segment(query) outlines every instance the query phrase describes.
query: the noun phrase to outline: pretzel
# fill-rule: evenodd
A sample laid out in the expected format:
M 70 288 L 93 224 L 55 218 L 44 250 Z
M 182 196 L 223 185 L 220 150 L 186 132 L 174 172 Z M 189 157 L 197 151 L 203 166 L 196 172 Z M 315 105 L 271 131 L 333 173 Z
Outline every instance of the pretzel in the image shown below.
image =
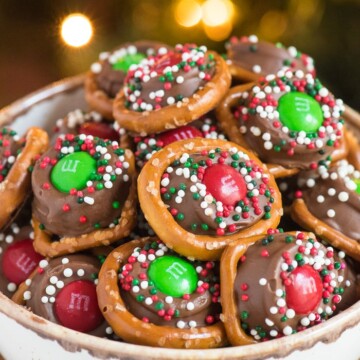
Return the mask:
M 38 156 L 46 150 L 48 146 L 48 134 L 40 128 L 32 127 L 27 130 L 25 141 L 25 145 L 20 154 L 17 156 L 15 161 L 0 187 L 0 200 L 1 204 L 0 209 L 0 228 L 4 227 L 14 213 L 25 200 L 29 192 L 31 185 L 31 175 L 30 170 L 37 156 Z
M 97 275 L 99 271 L 103 260 L 109 252 L 109 249 L 103 247 L 97 249 L 97 252 L 89 253 L 73 254 L 52 259 L 44 259 L 39 262 L 38 265 L 26 281 L 23 282 L 12 298 L 14 302 L 30 309 L 33 313 L 53 322 L 71 329 L 97 336 L 113 338 L 112 333 L 109 328 L 99 309 L 96 291 Z
M 335 313 L 342 301 L 342 296 L 333 291 L 333 287 L 338 288 L 342 287 L 345 291 L 344 296 L 355 295 L 355 283 L 350 283 L 352 289 L 348 290 L 349 279 L 354 280 L 353 274 L 349 272 L 341 255 L 337 254 L 331 247 L 326 247 L 317 241 L 313 234 L 298 231 L 285 233 L 274 232 L 270 235 L 262 235 L 248 238 L 244 244 L 238 241 L 232 243 L 225 249 L 221 258 L 221 291 L 223 310 L 224 324 L 229 341 L 234 346 L 245 345 L 271 339 L 290 335 L 294 332 L 301 331 L 325 320 Z M 330 287 L 329 279 L 335 280 Z
M 212 325 L 189 328 L 183 328 L 167 325 L 156 325 L 145 319 L 141 319 L 131 313 L 124 298 L 124 290 L 120 291 L 119 278 L 118 274 L 127 262 L 129 258 L 133 257 L 136 248 L 144 249 L 146 244 L 159 243 L 156 238 L 141 238 L 143 239 L 134 240 L 115 249 L 106 259 L 100 271 L 97 289 L 99 305 L 105 318 L 112 327 L 115 333 L 127 342 L 144 345 L 158 347 L 197 349 L 204 349 L 224 346 L 227 342 L 223 325 L 221 320 Z M 141 253 L 147 263 L 148 252 L 146 251 Z M 172 297 L 174 306 L 178 300 L 183 301 L 181 297 L 179 298 Z M 157 247 L 153 247 L 156 260 L 161 259 L 160 255 L 155 255 Z M 159 300 L 163 297 L 162 292 L 158 289 Z M 183 307 L 180 311 L 180 315 L 187 312 Z M 167 248 L 161 247 L 163 253 L 167 254 Z M 131 268 L 135 267 L 137 262 L 131 260 L 132 265 Z M 164 303 L 164 309 L 173 307 Z M 151 285 L 149 285 L 149 290 L 144 289 L 144 294 L 150 290 Z M 190 297 L 199 295 L 193 294 L 188 294 Z M 149 268 L 151 268 L 155 262 L 152 262 Z M 126 278 L 123 284 L 126 288 Z M 137 306 L 141 307 L 140 302 Z
M 108 142 L 83 135 L 76 137 L 68 134 L 63 141 L 60 137 L 55 147 L 57 151 L 52 150 L 45 154 L 38 162 L 33 173 L 33 182 L 34 196 L 32 217 L 35 235 L 34 246 L 36 250 L 44 256 L 53 257 L 75 252 L 102 245 L 107 245 L 129 235 L 136 222 L 136 175 L 133 155 L 130 150 L 126 150 L 119 148 L 116 142 Z M 63 180 L 59 177 L 56 184 L 52 177 L 55 169 L 53 160 L 61 149 L 76 146 L 77 142 L 84 143 L 79 155 L 86 154 L 87 158 L 78 162 L 94 161 L 87 154 L 94 154 L 93 149 L 99 152 L 96 173 L 94 182 L 84 179 L 86 183 L 78 189 L 76 184 L 70 190 L 59 187 L 63 183 L 68 187 L 67 180 Z M 66 166 L 66 156 L 59 174 L 64 177 L 62 168 L 76 163 L 77 159 L 74 157 Z M 108 161 L 106 168 L 100 166 L 104 161 Z M 78 181 L 80 174 L 80 173 L 70 181 Z M 113 181 L 107 185 L 106 181 Z M 73 154 L 77 157 L 76 150 Z
M 254 151 L 267 165 L 270 171 L 276 178 L 294 175 L 301 169 L 318 167 L 317 162 L 325 160 L 329 154 L 334 162 L 347 156 L 348 148 L 343 134 L 342 125 L 339 118 L 340 114 L 334 110 L 334 116 L 326 115 L 337 129 L 337 140 L 330 140 L 331 135 L 325 127 L 317 123 L 315 127 L 309 128 L 309 133 L 319 134 L 314 137 L 309 137 L 304 130 L 305 138 L 300 139 L 300 131 L 292 131 L 279 120 L 281 114 L 289 116 L 302 116 L 300 112 L 289 115 L 290 104 L 294 101 L 309 101 L 319 113 L 320 108 L 301 86 L 296 93 L 287 89 L 286 84 L 298 84 L 302 81 L 311 83 L 316 80 L 312 79 L 310 74 L 305 75 L 299 71 L 293 74 L 287 70 L 285 78 L 285 72 L 279 72 L 276 77 L 271 75 L 263 81 L 233 87 L 224 98 L 216 110 L 220 126 L 230 140 Z M 294 98 L 288 98 L 282 102 L 283 110 L 280 114 L 280 100 L 287 95 Z M 332 98 L 327 89 L 321 88 L 320 93 Z M 295 133 L 294 139 L 288 134 Z M 236 116 L 233 114 L 236 107 Z M 300 100 L 293 99 L 298 96 Z M 274 114 L 275 109 L 279 115 Z M 306 146 L 305 141 L 310 141 Z M 317 121 L 321 121 L 319 115 Z M 321 133 L 319 129 L 325 129 Z M 340 102 L 338 107 L 342 108 Z M 265 96 L 267 100 L 262 100 Z M 324 119 L 322 124 L 326 124 Z
M 300 191 L 298 191 L 298 199 L 293 204 L 291 210 L 291 215 L 296 222 L 313 232 L 333 245 L 343 250 L 352 257 L 360 259 L 360 248 L 358 227 L 357 225 L 360 218 L 359 190 L 360 174 L 347 160 L 342 160 L 329 168 L 324 165 L 319 168 L 317 172 L 309 173 L 304 173 L 300 184 Z
M 176 91 L 176 94 L 172 95 L 167 98 L 165 96 L 160 99 L 165 103 L 159 106 L 158 104 L 152 105 L 150 98 L 143 101 L 145 108 L 140 111 L 129 108 L 129 99 L 133 100 L 130 79 L 138 74 L 139 70 L 146 74 L 152 74 L 151 67 L 141 66 L 134 70 L 134 74 L 130 74 L 124 88 L 124 92 L 120 92 L 115 99 L 114 104 L 114 116 L 120 125 L 128 130 L 141 136 L 145 136 L 149 134 L 161 132 L 181 126 L 185 125 L 197 119 L 215 107 L 220 101 L 230 86 L 231 77 L 226 63 L 218 53 L 207 51 L 200 49 L 195 50 L 201 55 L 205 62 L 209 62 L 214 74 L 203 72 L 204 77 L 200 84 L 200 88 L 189 94 L 180 100 L 174 98 L 183 92 L 182 88 L 188 91 L 185 87 L 187 77 L 192 76 L 190 80 L 194 80 L 200 81 L 198 73 L 202 71 L 198 69 L 196 64 L 193 69 L 187 64 L 191 70 L 186 70 L 181 69 L 171 74 L 170 80 L 163 85 L 158 78 L 164 75 L 160 69 L 157 77 L 151 78 L 149 82 L 140 86 L 147 86 L 146 93 L 151 83 L 159 87 L 159 91 L 165 88 L 164 94 Z M 155 61 L 155 66 L 162 66 L 167 61 L 171 62 L 172 57 L 182 56 L 181 54 L 188 52 L 189 46 L 184 45 L 174 52 L 170 52 L 167 58 L 160 58 Z M 130 103 L 130 106 L 134 107 L 136 103 Z M 176 67 L 181 60 L 177 60 Z M 191 62 L 191 58 L 187 61 Z M 177 78 L 181 78 L 181 82 Z M 169 86 L 170 90 L 166 90 Z
M 167 46 L 158 42 L 145 40 L 147 41 L 137 41 L 133 43 L 124 43 L 116 49 L 111 52 L 100 53 L 99 61 L 92 64 L 91 69 L 87 72 L 85 80 L 85 98 L 91 108 L 99 112 L 107 119 L 112 120 L 113 118 L 113 104 L 115 95 L 121 88 L 127 72 L 127 62 L 132 61 L 139 62 L 141 58 L 157 51 L 161 48 L 167 48 Z M 106 76 L 106 84 L 110 89 L 102 89 L 98 82 L 99 75 Z M 124 62 L 123 66 L 118 69 L 109 70 L 119 62 L 123 61 Z M 101 75 L 107 67 L 108 74 Z M 137 54 L 139 58 L 135 58 Z
M 289 68 L 293 70 L 302 70 L 314 74 L 315 72 L 313 59 L 308 55 L 298 52 L 296 48 L 292 46 L 288 48 L 278 43 L 276 45 L 265 41 L 259 41 L 255 35 L 250 35 L 249 37 L 245 36 L 238 38 L 234 36 L 225 44 L 227 51 L 227 57 L 231 74 L 234 80 L 238 82 L 244 83 L 258 80 L 262 77 L 277 73 L 280 69 Z
M 343 250 L 347 254 L 358 261 L 360 261 L 360 243 L 353 239 L 336 230 L 332 227 L 322 221 L 309 211 L 303 199 L 296 199 L 293 203 L 291 207 L 291 216 L 294 220 L 297 223 L 304 228 L 314 232 L 318 236 L 336 248 Z
M 67 114 L 64 118 L 58 119 L 56 123 L 55 136 L 57 137 L 61 134 L 72 134 L 76 135 L 81 134 L 91 135 L 103 139 L 108 139 L 114 141 L 119 141 L 120 137 L 120 133 L 119 128 L 114 126 L 115 123 L 111 123 L 108 119 L 106 119 L 99 113 L 95 111 L 84 111 L 80 109 L 75 109 Z
M 277 227 L 282 213 L 281 196 L 274 179 L 256 157 L 246 150 L 236 144 L 226 141 L 197 138 L 193 139 L 174 142 L 155 154 L 142 170 L 138 179 L 138 190 L 140 205 L 150 225 L 161 240 L 165 242 L 169 247 L 182 255 L 192 258 L 203 260 L 214 260 L 219 259 L 224 247 L 233 241 L 258 234 L 264 233 L 270 228 Z M 161 184 L 163 175 L 167 169 L 175 160 L 179 160 L 184 153 L 191 155 L 212 152 L 218 147 L 223 153 L 240 154 L 249 159 L 250 163 L 268 178 L 268 189 L 271 189 L 271 209 L 267 219 L 262 219 L 260 215 L 256 216 L 239 230 L 238 225 L 230 225 L 230 229 L 219 228 L 209 233 L 212 235 L 197 234 L 186 229 L 173 218 L 175 214 L 168 206 L 161 197 L 163 185 Z M 233 210 L 230 216 L 237 215 Z M 264 201 L 263 197 L 259 197 L 260 202 Z M 195 204 L 189 208 L 200 206 Z M 237 220 L 242 221 L 240 215 Z M 264 212 L 259 211 L 263 217 Z M 219 188 L 214 184 L 214 189 Z M 190 219 L 194 221 L 191 214 Z M 237 176 L 234 172 L 232 176 Z M 240 187 L 235 188 L 240 191 Z M 195 182 L 190 184 L 195 185 Z
M 225 135 L 220 130 L 217 124 L 217 120 L 213 111 L 196 120 L 186 125 L 170 130 L 168 130 L 158 134 L 153 134 L 146 137 L 142 137 L 138 136 L 134 137 L 134 142 L 136 146 L 135 156 L 136 158 L 136 165 L 141 169 L 154 153 L 160 150 L 167 145 L 175 141 L 183 140 L 198 137 L 213 139 L 225 139 Z

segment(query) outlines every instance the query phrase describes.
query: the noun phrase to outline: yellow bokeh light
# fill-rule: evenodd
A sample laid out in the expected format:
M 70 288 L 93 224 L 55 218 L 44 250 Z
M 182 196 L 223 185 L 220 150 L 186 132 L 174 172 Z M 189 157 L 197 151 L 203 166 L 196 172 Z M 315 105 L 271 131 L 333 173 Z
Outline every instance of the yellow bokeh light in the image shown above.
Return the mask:
M 64 42 L 68 45 L 74 47 L 80 47 L 86 45 L 91 40 L 93 33 L 93 28 L 89 18 L 84 15 L 80 13 L 69 14 L 62 22 L 61 25 L 61 36 Z
M 286 31 L 288 23 L 287 15 L 283 11 L 271 10 L 264 14 L 260 21 L 259 30 L 261 37 L 270 41 L 275 41 Z
M 220 25 L 225 24 L 230 22 L 234 14 L 234 8 L 233 3 L 229 0 L 207 0 L 202 4 L 203 20 L 204 24 L 209 27 L 215 27 Z
M 233 30 L 233 26 L 231 22 L 229 21 L 227 22 L 217 26 L 208 26 L 204 23 L 204 30 L 208 38 L 215 41 L 222 41 L 228 38 Z
M 202 11 L 201 6 L 197 0 L 180 0 L 175 7 L 175 18 L 178 24 L 184 27 L 191 27 L 197 25 L 200 21 L 202 17 Z

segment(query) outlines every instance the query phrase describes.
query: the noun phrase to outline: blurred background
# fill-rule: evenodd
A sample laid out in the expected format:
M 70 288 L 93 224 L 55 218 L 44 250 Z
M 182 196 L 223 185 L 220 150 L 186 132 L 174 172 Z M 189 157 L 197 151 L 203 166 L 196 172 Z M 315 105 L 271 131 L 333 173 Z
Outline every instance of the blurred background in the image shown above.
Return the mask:
M 360 110 L 360 0 L 276 0 L 270 1 L 238 0 L 91 0 L 51 1 L 47 0 L 25 1 L 0 0 L 0 107 L 5 105 L 28 93 L 53 81 L 87 71 L 92 62 L 96 61 L 100 52 L 111 49 L 126 41 L 145 39 L 159 40 L 172 45 L 183 42 L 194 42 L 224 53 L 224 43 L 232 34 L 237 36 L 255 34 L 261 39 L 282 43 L 287 46 L 294 45 L 297 49 L 314 57 L 319 77 L 337 97 L 341 98 L 348 104 Z M 65 17 L 75 13 L 81 13 L 87 17 L 71 23 L 64 26 Z

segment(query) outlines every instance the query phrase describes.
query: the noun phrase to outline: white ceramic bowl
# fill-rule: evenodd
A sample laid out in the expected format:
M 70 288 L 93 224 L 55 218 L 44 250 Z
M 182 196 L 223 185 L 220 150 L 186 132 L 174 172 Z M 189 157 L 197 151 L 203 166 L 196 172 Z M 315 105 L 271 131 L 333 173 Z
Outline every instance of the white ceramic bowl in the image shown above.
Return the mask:
M 22 307 L 17 305 L 0 293 L 0 353 L 6 360 L 47 359 L 137 359 L 226 359 L 244 359 L 248 360 L 285 358 L 293 360 L 316 359 L 336 360 L 340 358 L 348 360 L 358 360 L 360 356 L 360 301 L 345 311 L 320 325 L 290 336 L 254 345 L 207 350 L 179 350 L 155 348 L 129 344 L 98 338 L 71 330 L 50 322 L 33 314 Z M 51 132 L 57 119 L 62 117 L 72 110 L 78 108 L 87 109 L 83 94 L 83 76 L 78 76 L 52 84 L 17 101 L 0 111 L 0 125 L 9 124 L 22 135 L 28 126 L 33 125 L 39 126 Z

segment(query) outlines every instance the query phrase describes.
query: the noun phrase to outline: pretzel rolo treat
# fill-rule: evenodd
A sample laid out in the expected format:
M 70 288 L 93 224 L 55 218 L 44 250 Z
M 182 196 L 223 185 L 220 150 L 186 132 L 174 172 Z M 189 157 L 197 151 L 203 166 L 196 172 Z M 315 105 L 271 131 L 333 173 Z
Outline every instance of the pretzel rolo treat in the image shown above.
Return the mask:
M 337 253 L 332 247 L 326 247 L 316 240 L 315 236 L 311 233 L 300 232 L 278 233 L 274 232 L 270 235 L 264 235 L 247 239 L 247 245 L 236 242 L 229 245 L 225 250 L 221 259 L 221 295 L 225 326 L 228 338 L 232 345 L 241 345 L 273 339 L 293 334 L 325 321 L 335 313 L 342 299 L 344 293 L 352 292 L 355 285 L 348 279 L 354 279 L 344 260 L 344 252 Z
M 20 226 L 16 223 L 12 223 L 6 230 L 0 232 L 0 291 L 6 296 L 11 297 L 17 289 L 20 284 L 27 279 L 32 272 L 37 266 L 39 262 L 44 257 L 34 251 L 33 243 L 34 233 L 29 221 L 28 225 Z
M 220 303 L 219 281 L 217 264 L 213 262 L 191 261 L 182 257 L 171 250 L 157 238 L 142 238 L 125 244 L 115 249 L 106 259 L 100 271 L 97 290 L 100 309 L 116 334 L 126 341 L 132 343 L 158 347 L 181 348 L 211 348 L 224 346 L 227 342 L 223 325 L 219 318 L 221 310 Z
M 14 301 L 29 308 L 33 313 L 53 322 L 77 331 L 101 337 L 108 337 L 113 338 L 113 332 L 111 328 L 105 320 L 99 308 L 96 291 L 96 286 L 98 282 L 98 275 L 101 265 L 105 258 L 106 254 L 96 256 L 91 254 L 86 254 L 80 253 L 60 257 L 48 260 L 44 259 L 40 261 L 32 275 L 21 285 L 13 298 Z
M 220 55 L 214 52 L 208 51 L 205 46 L 199 46 L 187 44 L 176 46 L 174 50 L 170 50 L 162 56 L 149 57 L 130 70 L 124 84 L 124 91 L 118 94 L 114 102 L 114 117 L 122 127 L 141 136 L 160 132 L 182 126 L 199 118 L 214 108 L 220 101 L 230 86 L 231 77 L 227 65 Z
M 184 126 L 157 134 L 150 135 L 147 137 L 142 137 L 138 136 L 133 138 L 136 146 L 135 156 L 136 158 L 136 163 L 139 168 L 142 168 L 146 162 L 150 159 L 152 155 L 167 145 L 173 142 L 198 137 L 210 139 L 225 139 L 225 135 L 220 130 L 217 124 L 217 120 L 215 116 L 214 112 L 210 112 L 199 119 Z
M 50 149 L 36 162 L 32 176 L 32 182 L 34 195 L 33 206 L 33 218 L 35 234 L 35 240 L 34 245 L 37 251 L 46 256 L 50 257 L 82 250 L 101 245 L 107 245 L 128 235 L 135 224 L 136 216 L 136 189 L 134 156 L 130 150 L 120 148 L 117 142 L 95 138 L 89 135 L 82 134 L 78 136 L 68 134 L 58 138 L 54 146 Z M 59 240 L 52 241 L 52 235 L 59 236 Z
M 292 205 L 291 213 L 294 220 L 302 226 L 312 231 L 335 247 L 344 250 L 348 255 L 360 260 L 360 235 L 358 225 L 360 221 L 360 172 L 344 159 L 328 169 L 324 166 L 320 167 L 316 174 L 310 173 L 307 177 L 304 173 L 305 180 L 298 197 Z
M 64 118 L 57 120 L 56 124 L 55 133 L 57 138 L 61 134 L 70 134 L 77 135 L 81 134 L 90 135 L 104 139 L 115 141 L 119 141 L 121 135 L 117 129 L 115 129 L 115 123 L 111 122 L 107 119 L 106 119 L 99 113 L 95 111 L 84 111 L 80 109 L 75 109 L 67 114 Z
M 314 60 L 310 56 L 300 52 L 293 45 L 287 48 L 280 43 L 275 44 L 264 41 L 259 41 L 256 35 L 249 35 L 251 36 L 231 37 L 229 41 L 225 44 L 229 66 L 232 75 L 235 80 L 243 82 L 255 81 L 261 77 L 276 73 L 281 70 L 288 69 L 295 70 L 300 70 L 315 75 Z
M 158 152 L 146 164 L 138 177 L 138 189 L 140 205 L 150 225 L 158 236 L 173 250 L 187 257 L 203 260 L 215 260 L 219 258 L 225 246 L 237 239 L 263 233 L 278 225 L 282 212 L 281 197 L 274 179 L 268 172 L 265 166 L 253 155 L 238 145 L 227 141 L 197 138 L 174 142 Z
M 98 61 L 92 64 L 90 70 L 87 74 L 85 82 L 85 97 L 91 108 L 99 112 L 107 119 L 113 119 L 112 111 L 113 105 L 113 101 L 118 92 L 122 89 L 124 81 L 131 66 L 136 65 L 149 56 L 153 56 L 157 54 L 161 55 L 167 52 L 168 46 L 158 42 L 145 40 L 132 43 L 124 43 L 113 51 L 100 53 Z
M 242 145 L 246 144 L 258 155 L 260 159 L 268 164 L 275 176 L 288 176 L 301 169 L 315 169 L 319 163 L 331 156 L 333 161 L 345 158 L 347 151 L 346 144 L 343 134 L 343 125 L 344 121 L 341 115 L 344 108 L 342 100 L 336 98 L 314 77 L 299 70 L 295 72 L 287 71 L 281 71 L 274 75 L 270 75 L 264 80 L 252 85 L 241 85 L 232 89 L 217 110 L 218 119 L 227 136 L 232 140 L 238 142 Z
M 49 138 L 46 132 L 39 128 L 35 127 L 30 127 L 22 138 L 12 129 L 5 127 L 0 129 L 0 204 L 0 229 L 10 222 L 13 216 L 25 202 L 29 194 L 31 187 L 31 171 L 35 161 L 48 147 Z

